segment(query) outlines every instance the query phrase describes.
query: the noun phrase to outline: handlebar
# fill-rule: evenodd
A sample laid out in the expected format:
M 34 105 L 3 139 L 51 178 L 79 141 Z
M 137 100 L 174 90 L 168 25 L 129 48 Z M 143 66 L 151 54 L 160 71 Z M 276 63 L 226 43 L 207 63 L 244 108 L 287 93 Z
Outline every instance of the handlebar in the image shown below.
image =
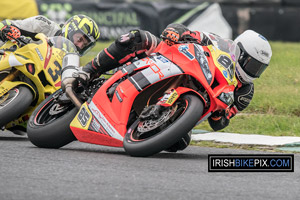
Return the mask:
M 14 40 L 18 43 L 20 47 L 22 47 L 29 43 L 30 43 L 30 39 L 24 36 L 20 36 L 20 37 L 16 39 L 14 37 Z

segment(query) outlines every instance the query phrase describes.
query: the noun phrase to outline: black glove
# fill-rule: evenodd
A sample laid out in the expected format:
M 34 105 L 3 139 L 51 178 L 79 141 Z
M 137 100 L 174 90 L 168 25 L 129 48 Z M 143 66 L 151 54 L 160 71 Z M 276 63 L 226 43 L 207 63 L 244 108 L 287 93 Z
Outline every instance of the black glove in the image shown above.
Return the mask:
M 145 37 L 146 32 L 141 30 L 133 30 L 128 33 L 120 36 L 116 41 L 116 44 L 124 47 L 130 51 L 133 52 L 145 48 L 145 45 L 146 41 L 144 41 L 146 36 Z
M 17 42 L 14 40 L 20 38 L 21 34 L 20 30 L 16 27 L 11 25 L 8 25 L 4 26 L 1 30 L 1 40 L 4 42 L 10 40 L 13 42 Z
M 198 44 L 202 43 L 200 41 L 200 32 L 187 31 L 185 32 L 181 35 L 180 41 L 194 43 L 198 43 Z
M 228 118 L 228 115 L 226 111 L 224 110 L 220 112 L 218 111 L 214 112 L 208 119 L 208 121 L 211 127 L 214 131 L 217 131 L 222 129 L 228 126 L 230 121 Z

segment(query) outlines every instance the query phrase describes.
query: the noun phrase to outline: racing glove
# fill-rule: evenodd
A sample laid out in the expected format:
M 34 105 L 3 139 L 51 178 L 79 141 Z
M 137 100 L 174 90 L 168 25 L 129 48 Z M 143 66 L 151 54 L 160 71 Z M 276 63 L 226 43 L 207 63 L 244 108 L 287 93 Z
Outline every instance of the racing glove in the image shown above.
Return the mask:
M 184 32 L 181 36 L 180 40 L 186 42 L 198 43 L 199 45 L 201 42 L 201 32 L 195 31 L 188 31 Z
M 180 35 L 178 31 L 175 29 L 171 27 L 168 27 L 162 32 L 161 37 L 166 44 L 170 46 L 174 45 L 174 44 L 178 43 L 179 39 L 180 39 Z
M 76 88 L 78 87 L 78 83 L 80 82 L 84 84 L 88 84 L 87 83 L 90 79 L 90 74 L 87 72 L 83 71 L 82 67 L 76 67 L 72 68 L 64 68 L 62 71 L 62 79 L 61 86 L 64 91 L 66 87 L 73 86 L 71 87 Z
M 15 43 L 16 43 L 16 42 L 15 38 L 16 39 L 20 38 L 21 34 L 20 30 L 16 27 L 12 25 L 6 25 L 1 28 L 1 32 L 0 36 L 2 41 L 5 42 L 9 40 Z

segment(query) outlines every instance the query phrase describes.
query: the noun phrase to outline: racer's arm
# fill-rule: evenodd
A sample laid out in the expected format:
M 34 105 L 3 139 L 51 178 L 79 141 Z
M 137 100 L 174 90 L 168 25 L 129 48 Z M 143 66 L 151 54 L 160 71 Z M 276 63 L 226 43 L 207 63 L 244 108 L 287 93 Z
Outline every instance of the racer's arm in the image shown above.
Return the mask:
M 212 116 L 208 118 L 208 121 L 211 127 L 214 131 L 217 131 L 222 129 L 229 125 L 230 119 L 236 115 L 239 112 L 245 109 L 250 103 L 253 97 L 254 93 L 254 85 L 253 83 L 247 84 L 243 84 L 239 83 L 239 86 L 235 89 L 234 96 L 234 102 L 231 108 L 225 111 L 219 112 L 218 111 L 212 114 Z
M 201 45 L 206 46 L 212 44 L 211 40 L 210 39 L 207 35 L 208 33 L 197 31 L 192 31 L 187 27 L 182 24 L 178 24 L 174 23 L 175 24 L 169 24 L 164 30 L 161 35 L 161 36 L 165 42 L 169 45 L 172 45 L 179 42 L 180 43 L 187 43 L 191 42 L 193 43 L 197 43 Z M 215 35 L 211 33 L 209 33 L 212 35 Z
M 128 33 L 121 36 L 107 48 L 98 53 L 98 55 L 91 61 L 83 67 L 83 71 L 93 75 L 100 74 L 115 68 L 131 60 L 136 57 L 141 58 L 145 57 L 154 51 L 160 42 L 160 39 L 155 36 L 148 31 L 138 30 L 133 30 Z
M 60 34 L 61 30 L 60 26 L 54 22 L 41 15 L 40 15 L 32 17 L 21 20 L 3 20 L 0 24 L 0 31 L 3 27 L 12 25 L 16 27 L 20 30 L 21 34 L 22 35 L 30 37 L 35 40 L 34 36 L 38 33 L 42 33 L 46 35 L 47 36 L 54 36 Z M 2 40 L 4 39 L 3 37 Z

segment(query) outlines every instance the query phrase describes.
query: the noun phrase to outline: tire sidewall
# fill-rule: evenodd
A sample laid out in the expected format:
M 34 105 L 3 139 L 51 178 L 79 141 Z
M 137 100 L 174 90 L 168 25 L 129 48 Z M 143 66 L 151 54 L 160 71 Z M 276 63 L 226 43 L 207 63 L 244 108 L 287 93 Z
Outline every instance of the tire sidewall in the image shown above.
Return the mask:
M 27 125 L 27 135 L 29 139 L 35 146 L 43 148 L 59 148 L 68 144 L 76 139 L 72 132 L 70 128 L 70 124 L 76 115 L 78 111 L 76 107 L 75 107 L 70 111 L 65 114 L 58 119 L 49 124 L 43 125 L 37 125 L 35 122 L 36 115 L 40 113 L 40 110 L 44 108 L 44 106 L 55 99 L 52 97 L 57 93 L 62 91 L 58 90 L 48 97 L 35 109 L 30 118 Z
M 10 90 L 18 89 L 19 91 L 16 97 L 4 107 L 1 109 L 0 110 L 0 127 L 1 127 L 16 119 L 28 109 L 33 100 L 33 95 L 31 91 L 28 87 L 24 86 L 18 86 Z

